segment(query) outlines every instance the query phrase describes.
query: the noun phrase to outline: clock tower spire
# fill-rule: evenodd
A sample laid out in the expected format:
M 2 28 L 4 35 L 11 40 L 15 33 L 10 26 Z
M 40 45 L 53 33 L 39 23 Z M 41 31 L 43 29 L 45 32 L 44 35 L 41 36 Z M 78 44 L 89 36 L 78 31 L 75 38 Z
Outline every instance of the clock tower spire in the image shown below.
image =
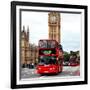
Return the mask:
M 52 40 L 56 40 L 59 44 L 61 42 L 60 33 L 60 13 L 58 12 L 50 12 L 48 15 L 48 25 L 49 33 L 48 38 Z

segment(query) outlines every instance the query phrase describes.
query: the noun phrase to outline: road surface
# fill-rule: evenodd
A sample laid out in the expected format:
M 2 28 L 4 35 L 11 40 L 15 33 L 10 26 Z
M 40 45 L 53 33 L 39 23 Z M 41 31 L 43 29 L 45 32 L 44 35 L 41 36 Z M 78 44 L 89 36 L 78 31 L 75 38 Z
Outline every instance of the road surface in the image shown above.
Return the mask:
M 46 75 L 42 76 L 38 74 L 34 71 L 37 71 L 35 69 L 23 68 L 21 70 L 21 79 L 30 78 L 36 78 L 45 77 L 49 77 L 53 76 L 51 77 L 61 76 L 59 77 L 64 76 L 79 76 L 80 74 L 80 66 L 64 66 L 63 69 L 64 70 L 60 73 L 56 75 Z

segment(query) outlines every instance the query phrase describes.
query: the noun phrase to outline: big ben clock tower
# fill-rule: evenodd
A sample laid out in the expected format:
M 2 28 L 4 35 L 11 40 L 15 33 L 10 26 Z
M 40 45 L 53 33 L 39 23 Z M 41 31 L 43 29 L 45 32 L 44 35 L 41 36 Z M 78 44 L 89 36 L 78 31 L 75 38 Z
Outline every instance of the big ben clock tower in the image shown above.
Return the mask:
M 50 12 L 48 15 L 48 23 L 49 33 L 48 38 L 52 40 L 56 40 L 59 44 L 60 42 L 60 13 L 56 12 Z

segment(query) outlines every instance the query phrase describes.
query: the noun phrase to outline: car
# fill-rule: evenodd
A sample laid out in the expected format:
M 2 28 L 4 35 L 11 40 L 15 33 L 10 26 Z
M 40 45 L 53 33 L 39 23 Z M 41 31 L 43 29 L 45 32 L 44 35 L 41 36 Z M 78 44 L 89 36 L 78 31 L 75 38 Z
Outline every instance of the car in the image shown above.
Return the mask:
M 69 66 L 78 66 L 79 64 L 80 63 L 76 63 L 72 62 L 74 63 L 69 63 Z
M 68 66 L 69 64 L 69 62 L 63 62 L 64 67 L 65 66 Z

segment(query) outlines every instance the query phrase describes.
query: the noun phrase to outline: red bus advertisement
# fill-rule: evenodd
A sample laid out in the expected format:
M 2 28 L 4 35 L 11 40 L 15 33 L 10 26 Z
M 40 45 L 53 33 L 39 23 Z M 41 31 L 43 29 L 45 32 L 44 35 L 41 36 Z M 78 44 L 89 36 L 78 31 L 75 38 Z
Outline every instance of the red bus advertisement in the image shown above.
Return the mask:
M 37 68 L 37 73 L 40 74 L 59 74 L 57 73 L 62 72 L 63 66 L 63 57 L 64 59 L 63 54 L 62 46 L 58 44 L 59 43 L 55 40 L 39 40 L 39 56 Z

